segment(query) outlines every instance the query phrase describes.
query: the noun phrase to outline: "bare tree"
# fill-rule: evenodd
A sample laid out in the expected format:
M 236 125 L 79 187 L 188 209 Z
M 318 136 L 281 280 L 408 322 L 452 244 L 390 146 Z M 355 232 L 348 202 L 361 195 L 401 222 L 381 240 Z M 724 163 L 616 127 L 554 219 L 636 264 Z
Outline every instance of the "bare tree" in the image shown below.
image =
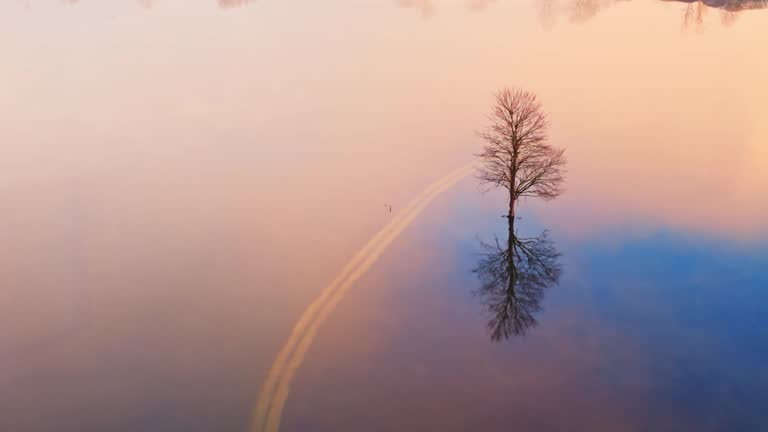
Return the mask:
M 516 201 L 522 197 L 538 197 L 548 200 L 557 197 L 562 191 L 566 161 L 564 150 L 552 146 L 548 143 L 547 130 L 548 125 L 547 118 L 534 94 L 523 90 L 503 88 L 496 95 L 496 102 L 489 120 L 492 124 L 479 135 L 487 142 L 479 156 L 482 162 L 477 174 L 480 180 L 491 187 L 505 187 L 509 193 L 509 222 L 514 223 Z

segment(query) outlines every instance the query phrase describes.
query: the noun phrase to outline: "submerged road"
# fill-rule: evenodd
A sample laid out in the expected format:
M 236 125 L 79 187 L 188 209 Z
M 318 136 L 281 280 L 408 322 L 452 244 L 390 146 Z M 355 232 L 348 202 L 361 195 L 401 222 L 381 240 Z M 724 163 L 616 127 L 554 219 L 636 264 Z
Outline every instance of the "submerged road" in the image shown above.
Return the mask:
M 387 248 L 416 218 L 434 199 L 471 173 L 474 169 L 475 163 L 471 163 L 452 172 L 428 186 L 420 195 L 413 200 L 365 244 L 361 249 L 344 267 L 340 273 L 307 308 L 294 326 L 288 339 L 276 357 L 261 390 L 253 411 L 250 432 L 275 432 L 279 430 L 283 408 L 288 397 L 293 376 L 302 364 L 306 354 L 323 323 L 330 315 L 354 283 L 370 269 Z

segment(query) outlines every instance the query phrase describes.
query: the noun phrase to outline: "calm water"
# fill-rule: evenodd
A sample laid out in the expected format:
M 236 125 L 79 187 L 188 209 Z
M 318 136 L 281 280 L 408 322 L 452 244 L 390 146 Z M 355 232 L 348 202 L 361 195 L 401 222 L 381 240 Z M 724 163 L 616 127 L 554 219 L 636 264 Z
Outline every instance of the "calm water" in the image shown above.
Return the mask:
M 563 269 L 558 285 L 543 290 L 523 334 L 492 342 L 488 323 L 492 318 L 476 272 L 486 243 L 506 234 L 503 193 L 480 194 L 473 179 L 467 177 L 428 206 L 350 288 L 319 329 L 288 390 L 280 431 L 417 430 L 761 431 L 768 427 L 768 295 L 768 103 L 768 8 L 760 1 L 447 1 L 409 0 L 297 2 L 181 1 L 50 2 L 29 0 L 0 4 L 0 308 L 0 431 L 248 431 L 271 365 L 299 317 L 363 244 L 432 182 L 471 160 L 481 145 L 477 137 L 498 86 L 517 85 L 536 91 L 550 115 L 552 144 L 568 148 L 567 193 L 553 202 L 522 202 L 518 227 L 525 236 L 548 230 Z

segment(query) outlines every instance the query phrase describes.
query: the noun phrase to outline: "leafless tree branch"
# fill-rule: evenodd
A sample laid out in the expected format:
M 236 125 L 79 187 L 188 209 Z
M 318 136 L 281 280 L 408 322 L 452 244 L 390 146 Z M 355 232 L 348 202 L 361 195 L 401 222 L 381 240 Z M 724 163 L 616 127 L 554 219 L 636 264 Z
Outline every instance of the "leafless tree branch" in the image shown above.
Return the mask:
M 514 204 L 519 197 L 538 197 L 548 200 L 557 197 L 562 191 L 566 161 L 564 150 L 553 147 L 548 142 L 548 119 L 535 95 L 524 90 L 504 88 L 496 94 L 495 104 L 489 119 L 489 125 L 478 134 L 486 143 L 478 155 L 482 162 L 476 176 L 482 183 L 492 188 L 503 187 L 509 191 L 509 217 L 514 218 Z

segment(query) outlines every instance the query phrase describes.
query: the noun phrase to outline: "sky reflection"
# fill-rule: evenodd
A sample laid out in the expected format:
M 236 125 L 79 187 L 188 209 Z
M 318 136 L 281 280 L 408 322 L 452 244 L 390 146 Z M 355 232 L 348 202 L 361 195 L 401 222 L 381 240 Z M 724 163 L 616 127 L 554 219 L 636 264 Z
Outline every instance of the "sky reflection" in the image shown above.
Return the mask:
M 158 151 L 167 162 L 183 152 L 190 172 L 203 172 L 206 158 L 253 163 L 254 174 L 280 186 L 266 189 L 259 195 L 281 214 L 299 216 L 286 195 L 315 209 L 332 224 L 332 209 L 362 210 L 344 203 L 347 196 L 374 196 L 364 212 L 371 214 L 387 201 L 402 206 L 414 190 L 471 158 L 477 147 L 477 131 L 496 85 L 515 84 L 538 91 L 553 119 L 553 140 L 572 150 L 568 193 L 555 205 L 575 216 L 568 223 L 576 232 L 627 219 L 634 223 L 691 225 L 697 229 L 747 237 L 763 231 L 768 203 L 755 198 L 754 190 L 768 187 L 766 107 L 768 62 L 756 40 L 767 32 L 760 14 L 748 14 L 739 26 L 685 38 L 677 32 L 677 18 L 660 2 L 624 2 L 609 15 L 582 28 L 563 26 L 545 33 L 536 24 L 536 12 L 528 4 L 497 2 L 485 13 L 471 16 L 446 14 L 438 21 L 419 22 L 382 5 L 343 9 L 341 2 L 307 8 L 304 14 L 272 2 L 211 18 L 205 6 L 169 2 L 148 15 L 124 9 L 117 24 L 101 18 L 102 6 L 83 3 L 65 18 L 23 13 L 6 5 L 3 13 L 6 56 L 2 63 L 8 97 L 0 101 L 3 141 L 13 146 L 4 176 L 23 182 L 42 174 L 67 176 L 89 159 L 118 164 L 143 164 Z M 316 198 L 296 180 L 299 173 L 308 173 L 327 193 Z M 326 31 L 321 23 L 344 19 L 360 37 L 350 40 L 342 27 Z M 58 141 L 35 127 L 42 120 L 51 134 L 66 140 L 74 151 L 54 152 Z M 397 23 L 402 29 L 393 40 L 384 37 L 392 30 L 388 23 Z M 300 27 L 317 36 L 308 41 L 296 36 Z M 100 38 L 74 28 L 100 28 Z M 499 57 L 496 52 L 518 51 L 518 58 Z M 365 15 L 369 7 L 382 15 L 378 20 Z M 227 136 L 216 152 L 210 141 Z M 275 24 L 294 14 L 296 24 Z M 464 36 L 453 31 L 458 25 L 468 30 Z M 515 29 L 509 27 L 510 16 L 518 20 Z M 59 7 L 40 8 L 52 15 Z M 45 22 L 47 32 L 33 31 Z M 517 33 L 529 35 L 519 44 Z M 332 174 L 343 169 L 347 178 Z
M 311 426 L 323 430 L 357 430 L 373 423 L 383 430 L 435 428 L 448 431 L 474 429 L 503 430 L 512 422 L 521 430 L 643 431 L 648 430 L 758 430 L 768 419 L 759 407 L 765 403 L 767 342 L 762 324 L 768 309 L 768 300 L 763 289 L 768 283 L 768 243 L 748 247 L 674 231 L 564 241 L 555 235 L 563 255 L 564 272 L 558 287 L 548 292 L 537 315 L 540 324 L 523 335 L 495 345 L 488 342 L 482 298 L 471 294 L 480 283 L 470 271 L 482 251 L 476 240 L 477 232 L 505 236 L 507 225 L 493 210 L 476 212 L 489 197 L 477 198 L 470 179 L 413 226 L 407 241 L 394 245 L 329 322 L 323 338 L 317 342 L 313 361 L 307 364 L 286 411 L 285 431 L 300 431 Z M 536 222 L 524 209 L 522 231 L 537 232 Z M 322 391 L 333 387 L 332 396 Z

